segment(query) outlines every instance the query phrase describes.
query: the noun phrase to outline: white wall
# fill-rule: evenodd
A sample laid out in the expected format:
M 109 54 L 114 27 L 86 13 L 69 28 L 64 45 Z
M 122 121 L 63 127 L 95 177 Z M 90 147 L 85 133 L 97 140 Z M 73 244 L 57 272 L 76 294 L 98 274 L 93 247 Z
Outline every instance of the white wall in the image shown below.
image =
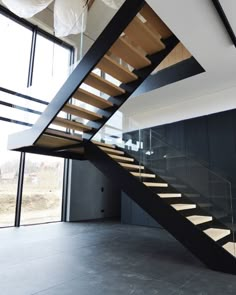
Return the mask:
M 206 95 L 197 98 L 187 99 L 178 103 L 170 104 L 165 107 L 155 108 L 151 111 L 145 112 L 133 113 L 125 112 L 125 104 L 123 107 L 123 113 L 128 117 L 132 118 L 133 121 L 136 122 L 140 129 L 174 122 L 187 119 L 206 115 L 228 110 L 236 108 L 236 86 Z M 142 98 L 145 99 L 145 97 Z

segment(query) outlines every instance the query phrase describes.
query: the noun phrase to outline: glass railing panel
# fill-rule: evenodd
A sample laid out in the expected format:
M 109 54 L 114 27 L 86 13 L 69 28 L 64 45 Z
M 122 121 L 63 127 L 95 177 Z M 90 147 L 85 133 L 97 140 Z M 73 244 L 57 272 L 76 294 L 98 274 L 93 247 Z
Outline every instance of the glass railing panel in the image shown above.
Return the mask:
M 167 182 L 179 192 L 181 192 L 185 199 L 201 208 L 202 215 L 211 216 L 217 220 L 219 227 L 227 228 L 231 229 L 233 235 L 234 224 L 234 220 L 232 204 L 231 186 L 230 182 L 196 161 L 192 159 L 183 152 L 176 149 L 161 139 L 150 129 L 141 131 L 140 141 L 142 142 L 141 157 L 140 156 L 142 164 L 151 171 L 160 176 L 163 180 Z
M 214 220 L 213 227 L 227 229 L 231 229 L 232 242 L 226 246 L 230 251 L 231 254 L 236 254 L 234 240 L 234 230 L 235 226 L 234 221 L 231 187 L 231 183 L 226 179 L 209 169 L 188 155 L 183 151 L 177 149 L 164 140 L 151 129 L 139 130 L 139 123 L 133 120 L 131 116 L 127 116 L 125 110 L 125 103 L 120 110 L 116 112 L 100 131 L 94 136 L 93 140 L 115 145 L 120 148 L 124 149 L 127 154 L 134 158 L 138 164 L 145 166 L 145 173 L 153 173 L 160 177 L 160 181 L 168 183 L 174 191 L 181 193 L 183 198 L 180 202 L 192 203 L 197 205 L 198 215 L 212 216 Z M 139 171 L 140 175 L 140 182 L 144 179 L 141 174 L 144 171 Z M 188 216 L 196 214 L 190 212 Z

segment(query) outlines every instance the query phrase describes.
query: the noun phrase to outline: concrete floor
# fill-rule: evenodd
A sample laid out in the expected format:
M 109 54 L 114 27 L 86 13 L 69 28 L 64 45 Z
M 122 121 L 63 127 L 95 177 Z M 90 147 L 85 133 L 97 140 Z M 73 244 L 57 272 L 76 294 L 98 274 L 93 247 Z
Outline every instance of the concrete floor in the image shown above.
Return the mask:
M 89 222 L 85 223 L 60 223 L 0 230 L 0 295 L 27 295 L 31 294 L 48 295 L 112 295 L 141 294 L 150 295 L 159 294 L 163 295 L 186 294 L 217 295 L 236 294 L 236 277 L 211 271 L 207 269 L 167 233 L 161 229 L 122 225 L 115 222 Z

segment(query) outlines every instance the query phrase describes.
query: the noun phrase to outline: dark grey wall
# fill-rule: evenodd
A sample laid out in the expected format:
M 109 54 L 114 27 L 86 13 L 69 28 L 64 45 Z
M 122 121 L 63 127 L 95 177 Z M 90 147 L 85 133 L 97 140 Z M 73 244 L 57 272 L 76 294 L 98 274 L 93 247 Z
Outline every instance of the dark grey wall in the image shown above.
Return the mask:
M 230 181 L 232 185 L 233 208 L 235 219 L 236 217 L 236 110 L 232 110 L 215 114 L 164 125 L 151 128 L 161 136 L 170 144 L 180 150 L 197 160 L 214 172 Z M 147 217 L 143 218 L 144 214 L 140 208 L 134 209 L 136 208 L 132 201 L 127 202 L 126 197 L 122 206 L 122 221 L 128 223 L 148 225 Z M 128 215 L 135 216 L 135 218 L 128 218 Z
M 121 222 L 127 224 L 141 225 L 153 227 L 161 227 L 156 221 L 139 206 L 130 198 L 129 197 L 126 193 L 122 192 L 121 199 Z
M 95 167 L 88 161 L 72 161 L 71 168 L 70 183 L 71 181 L 69 196 L 67 214 L 67 221 L 77 221 L 95 219 L 113 217 L 120 217 L 121 205 L 121 190 L 112 183 Z

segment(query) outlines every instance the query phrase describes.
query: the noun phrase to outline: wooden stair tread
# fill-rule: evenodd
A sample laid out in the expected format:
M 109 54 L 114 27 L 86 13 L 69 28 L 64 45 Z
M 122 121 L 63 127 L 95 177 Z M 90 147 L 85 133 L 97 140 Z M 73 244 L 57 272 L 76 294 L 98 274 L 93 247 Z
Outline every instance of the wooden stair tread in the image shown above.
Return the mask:
M 153 182 L 143 182 L 143 184 L 149 187 L 168 187 L 168 184 L 166 183 L 161 183 L 155 182 L 157 183 Z
M 81 88 L 78 88 L 76 92 L 74 93 L 73 98 L 74 98 L 81 101 L 96 107 L 101 109 L 105 109 L 113 106 L 113 104 L 111 102 L 104 99 L 85 90 Z
M 98 63 L 97 67 L 104 72 L 110 75 L 116 79 L 123 83 L 128 83 L 134 81 L 138 79 L 138 76 L 131 72 L 125 67 L 119 64 L 113 59 L 107 55 L 105 55 L 102 60 Z
M 211 216 L 205 216 L 195 215 L 191 215 L 193 216 L 189 216 L 186 218 L 194 224 L 197 225 L 208 222 L 213 220 L 213 217 Z
M 116 160 L 128 162 L 134 162 L 134 159 L 133 158 L 118 156 L 119 155 L 108 154 L 110 157 Z
M 77 135 L 73 135 L 65 132 L 52 129 L 48 129 L 50 128 L 46 129 L 45 134 L 57 136 L 63 138 L 71 139 L 75 141 L 79 141 L 81 142 L 83 140 L 81 136 Z
M 117 96 L 121 95 L 125 93 L 125 90 L 119 87 L 108 81 L 97 75 L 92 72 L 91 72 L 85 80 L 84 83 L 102 92 L 111 96 Z
M 185 210 L 195 209 L 196 208 L 196 204 L 172 204 L 171 206 L 176 210 L 178 211 Z
M 134 172 L 130 172 L 133 176 L 137 177 L 150 178 L 156 178 L 156 175 L 155 174 L 145 173 Z
M 136 69 L 140 69 L 148 66 L 151 65 L 151 61 L 142 54 L 141 55 L 140 51 L 136 48 L 129 42 L 124 37 L 120 37 L 114 44 L 110 49 L 110 52 L 115 55 L 119 57 L 124 61 Z
M 145 4 L 143 8 L 141 9 L 140 13 L 146 20 L 151 27 L 157 32 L 161 35 L 161 37 L 165 39 L 166 38 L 170 37 L 172 34 L 172 32 L 170 30 L 164 23 L 160 18 L 153 10 L 149 5 Z
M 234 256 L 236 256 L 236 243 L 232 242 L 230 242 L 226 243 L 223 247 L 224 249 L 228 251 L 228 252 Z
M 98 146 L 107 147 L 113 149 L 117 148 L 114 146 L 114 145 L 101 142 L 93 140 L 92 141 L 93 143 Z
M 102 119 L 102 116 L 96 113 L 85 109 L 75 105 L 71 104 L 66 104 L 62 110 L 63 111 L 70 114 L 83 118 L 88 120 L 93 121 L 97 120 Z
M 229 235 L 230 235 L 231 231 L 227 229 L 211 228 L 204 230 L 205 235 L 206 234 L 215 241 L 217 241 Z
M 160 35 L 156 34 L 146 25 L 137 17 L 136 16 L 133 20 L 124 31 L 124 32 L 128 37 L 131 41 L 135 42 L 138 45 L 148 54 L 153 54 L 158 52 L 164 49 L 165 47 L 164 43 L 159 39 L 161 39 Z
M 73 140 L 65 139 L 51 135 L 43 134 L 37 141 L 35 144 L 37 146 L 39 146 L 47 148 L 59 148 L 69 146 L 74 144 L 78 144 L 78 142 Z
M 158 193 L 158 196 L 162 198 L 178 198 L 182 197 L 182 194 L 180 193 Z
M 124 153 L 125 152 L 114 149 L 100 146 L 99 148 L 105 152 L 113 154 L 122 155 L 124 155 Z
M 135 169 L 142 170 L 146 167 L 142 166 L 133 164 L 123 163 L 117 162 L 123 167 L 129 169 Z
M 92 128 L 88 126 L 82 124 L 78 122 L 68 120 L 63 118 L 57 117 L 57 119 L 56 117 L 52 123 L 53 124 L 70 129 L 71 129 L 84 132 L 92 130 Z

